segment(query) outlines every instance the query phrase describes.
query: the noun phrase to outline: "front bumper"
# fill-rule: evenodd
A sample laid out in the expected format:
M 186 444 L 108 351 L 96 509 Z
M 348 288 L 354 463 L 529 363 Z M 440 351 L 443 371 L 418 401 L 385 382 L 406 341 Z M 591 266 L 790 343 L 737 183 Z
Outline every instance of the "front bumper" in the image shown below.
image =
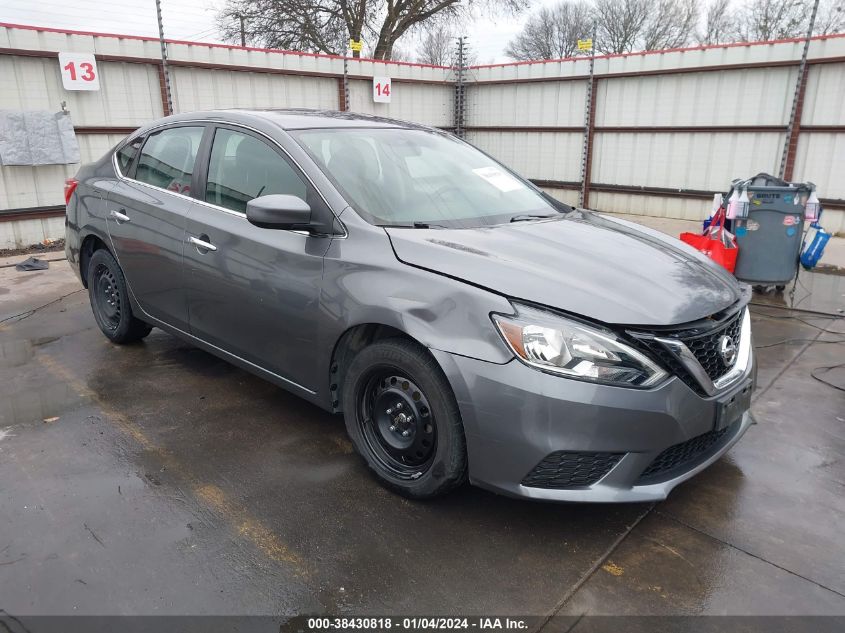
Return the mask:
M 741 412 L 711 446 L 677 468 L 644 480 L 641 476 L 665 450 L 713 432 L 720 399 L 747 386 L 757 373 L 753 359 L 742 378 L 716 397 L 702 398 L 676 377 L 654 389 L 641 390 L 588 383 L 544 373 L 514 360 L 502 365 L 432 350 L 452 385 L 460 407 L 467 443 L 470 481 L 474 484 L 507 495 L 553 501 L 636 502 L 663 500 L 674 487 L 719 459 L 744 433 L 752 422 L 748 411 Z M 612 468 L 593 484 L 560 488 L 534 487 L 521 483 L 548 455 L 560 451 L 622 454 Z

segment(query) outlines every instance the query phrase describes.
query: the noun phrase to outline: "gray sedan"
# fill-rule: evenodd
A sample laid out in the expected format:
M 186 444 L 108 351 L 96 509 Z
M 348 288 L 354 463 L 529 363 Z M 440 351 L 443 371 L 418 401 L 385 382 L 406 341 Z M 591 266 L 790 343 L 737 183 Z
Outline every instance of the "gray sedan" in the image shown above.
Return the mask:
M 501 493 L 546 500 L 585 501 L 644 501 L 664 498 L 672 488 L 718 459 L 748 429 L 750 396 L 755 376 L 748 308 L 749 290 L 699 253 L 654 231 L 563 204 L 472 146 L 438 129 L 336 111 L 204 111 L 168 117 L 141 129 L 67 182 L 67 256 L 89 292 L 95 320 L 105 336 L 118 345 L 141 340 L 156 326 L 343 416 L 355 447 L 379 481 L 413 499 L 439 495 L 467 481 Z

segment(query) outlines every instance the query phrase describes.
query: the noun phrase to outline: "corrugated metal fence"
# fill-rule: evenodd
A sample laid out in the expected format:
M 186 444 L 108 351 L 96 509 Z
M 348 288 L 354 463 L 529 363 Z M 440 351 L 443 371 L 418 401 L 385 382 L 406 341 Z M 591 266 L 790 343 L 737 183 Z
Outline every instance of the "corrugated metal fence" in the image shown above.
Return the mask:
M 596 58 L 592 125 L 585 129 L 588 62 L 584 59 L 473 67 L 468 74 L 466 138 L 567 201 L 578 201 L 584 134 L 588 134 L 587 206 L 601 210 L 693 219 L 704 217 L 714 191 L 724 191 L 732 178 L 764 171 L 778 172 L 802 47 L 800 40 L 604 57 Z M 83 161 L 94 160 L 135 128 L 168 113 L 162 89 L 163 78 L 158 39 L 62 31 L 0 24 L 0 109 L 58 111 L 65 100 L 77 131 Z M 175 111 L 236 107 L 305 107 L 339 109 L 343 104 L 343 58 L 170 40 L 168 54 Z M 827 208 L 827 228 L 845 232 L 845 62 L 845 36 L 835 36 L 813 40 L 800 117 L 788 165 L 792 179 L 816 181 Z M 349 59 L 348 70 L 351 109 L 448 128 L 453 126 L 453 71 L 443 67 Z M 78 167 L 72 166 L 0 167 L 0 248 L 19 246 L 62 234 L 62 184 Z M 57 52 L 95 52 L 101 77 L 101 91 L 69 92 L 62 89 Z M 371 76 L 389 75 L 395 84 L 391 104 L 376 104 L 371 99 Z
M 137 127 L 168 114 L 158 39 L 74 32 L 0 24 L 0 109 L 58 111 L 65 100 L 78 137 L 83 162 L 95 160 Z M 339 57 L 172 41 L 167 44 L 174 112 L 231 107 L 295 107 L 343 109 L 343 59 Z M 350 109 L 445 127 L 452 125 L 453 71 L 442 67 L 348 59 Z M 59 166 L 0 166 L 0 249 L 24 246 L 46 238 L 63 237 L 63 181 L 77 171 L 78 165 Z M 72 92 L 63 90 L 57 56 L 58 52 L 95 52 L 102 89 L 91 92 Z M 372 75 L 390 76 L 395 86 L 390 104 L 373 103 L 371 96 Z
M 588 173 L 586 206 L 600 210 L 689 219 L 706 217 L 715 191 L 725 191 L 733 178 L 750 176 L 762 171 L 777 174 L 785 141 L 803 41 L 797 40 L 772 43 L 745 44 L 599 57 L 595 60 L 594 123 L 588 131 Z M 566 201 L 577 202 L 581 183 L 582 140 L 585 133 L 586 91 L 589 68 L 587 59 L 474 67 L 472 74 L 467 127 L 470 140 Z M 845 137 L 845 36 L 817 38 L 810 45 L 808 73 L 800 95 L 799 117 L 787 162 L 786 179 L 815 181 L 826 204 L 825 225 L 836 232 L 845 230 Z

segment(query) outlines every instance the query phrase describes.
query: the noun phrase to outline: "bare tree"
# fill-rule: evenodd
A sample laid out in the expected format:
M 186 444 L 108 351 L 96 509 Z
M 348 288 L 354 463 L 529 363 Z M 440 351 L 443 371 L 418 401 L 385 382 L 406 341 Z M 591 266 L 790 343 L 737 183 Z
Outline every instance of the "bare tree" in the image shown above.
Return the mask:
M 596 0 L 595 7 L 597 26 L 596 49 L 603 53 L 623 53 L 638 50 L 643 30 L 650 17 L 651 4 L 650 0 Z
M 592 6 L 584 0 L 565 0 L 552 7 L 543 7 L 529 18 L 522 30 L 508 45 L 505 52 L 509 56 L 517 60 L 550 59 L 567 58 L 578 54 L 577 40 L 593 37 L 593 23 Z
M 411 62 L 414 61 L 414 57 L 410 49 L 399 45 L 395 43 L 392 50 L 391 59 L 393 61 Z
M 837 33 L 845 32 L 845 0 L 823 0 L 820 4 L 819 9 L 814 28 L 814 35 L 827 35 Z
M 643 26 L 639 48 L 643 50 L 656 50 L 681 47 L 690 43 L 694 36 L 696 27 L 699 21 L 699 7 L 698 0 L 652 0 L 649 15 Z
M 417 62 L 445 66 L 450 66 L 455 48 L 455 35 L 450 26 L 441 20 L 425 27 L 421 33 L 419 45 L 417 51 Z
M 715 0 L 709 4 L 703 15 L 696 37 L 698 43 L 704 45 L 722 44 L 737 41 L 740 37 L 737 24 L 737 17 L 731 6 L 731 0 Z
M 737 20 L 742 41 L 763 41 L 802 36 L 809 18 L 809 12 L 805 0 L 750 0 L 739 9 Z
M 348 37 L 360 40 L 367 20 L 369 8 L 366 0 L 321 1 L 311 2 L 307 0 L 229 0 L 217 17 L 218 26 L 225 40 L 238 41 L 243 34 L 247 40 L 258 46 L 318 52 L 335 53 L 345 50 Z
M 229 0 L 217 19 L 225 39 L 238 42 L 241 36 L 240 15 L 244 18 L 247 39 L 260 45 L 298 50 L 334 53 L 345 51 L 348 38 L 357 40 L 366 39 L 373 42 L 372 53 L 376 59 L 391 59 L 395 43 L 411 30 L 436 17 L 441 18 L 461 15 L 481 3 L 493 12 L 515 13 L 525 8 L 530 0 L 236 0 Z

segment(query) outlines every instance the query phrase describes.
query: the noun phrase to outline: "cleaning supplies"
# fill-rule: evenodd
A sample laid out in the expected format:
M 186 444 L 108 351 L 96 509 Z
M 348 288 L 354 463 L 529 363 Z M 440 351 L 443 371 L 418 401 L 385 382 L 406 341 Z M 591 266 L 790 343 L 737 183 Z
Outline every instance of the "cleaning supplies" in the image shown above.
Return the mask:
M 821 205 L 818 197 L 817 197 L 815 189 L 813 189 L 805 205 L 804 216 L 805 214 L 805 220 L 815 223 L 820 219 L 821 211 Z
M 805 239 L 805 246 L 800 255 L 800 261 L 803 267 L 808 270 L 814 269 L 823 255 L 825 248 L 832 235 L 826 231 L 815 221 L 811 226 L 809 231 Z
M 739 193 L 737 189 L 733 188 L 729 197 L 727 208 L 727 219 L 732 220 L 736 218 L 738 209 L 739 201 Z

